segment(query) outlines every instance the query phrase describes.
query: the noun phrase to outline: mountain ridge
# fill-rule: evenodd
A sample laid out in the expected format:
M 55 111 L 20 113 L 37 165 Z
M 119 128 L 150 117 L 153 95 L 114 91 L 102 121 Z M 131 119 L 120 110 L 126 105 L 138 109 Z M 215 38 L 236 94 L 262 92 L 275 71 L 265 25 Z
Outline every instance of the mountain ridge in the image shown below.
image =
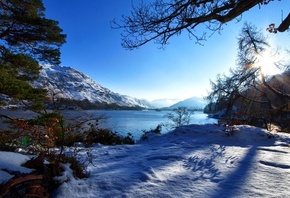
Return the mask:
M 150 102 L 150 104 L 156 108 L 167 108 L 177 103 L 177 102 L 181 102 L 180 101 L 179 99 L 170 99 L 165 98 L 161 99 L 156 99 Z
M 52 99 L 64 99 L 63 103 L 66 105 L 74 105 L 74 102 L 79 104 L 80 101 L 86 101 L 81 106 L 85 105 L 89 108 L 120 108 L 124 109 L 129 108 L 129 109 L 136 108 L 152 109 L 161 108 L 167 108 L 171 109 L 176 108 L 179 106 L 184 106 L 190 108 L 197 108 L 199 109 L 204 108 L 205 105 L 202 98 L 194 97 L 186 99 L 181 101 L 178 99 L 159 99 L 151 101 L 151 102 L 145 99 L 138 99 L 134 97 L 129 96 L 116 93 L 105 87 L 96 82 L 87 75 L 71 67 L 63 66 L 43 65 L 39 75 L 38 79 L 33 82 L 31 86 L 38 88 L 44 88 L 48 90 L 48 96 Z M 89 105 L 88 103 L 92 103 L 94 105 Z
M 123 107 L 130 107 L 151 108 L 150 104 L 147 100 L 142 100 L 129 96 L 116 93 L 107 88 L 103 87 L 88 76 L 81 72 L 73 68 L 64 66 L 60 66 L 44 65 L 41 70 L 38 79 L 33 82 L 32 85 L 37 88 L 43 88 L 47 89 L 49 94 L 50 98 L 62 98 L 79 101 L 83 100 L 87 100 L 92 103 L 113 104 Z
M 194 96 L 194 97 L 189 98 L 178 102 L 170 106 L 169 108 L 172 109 L 180 107 L 186 107 L 190 109 L 204 109 L 204 108 L 206 105 L 207 104 L 205 100 L 202 98 Z

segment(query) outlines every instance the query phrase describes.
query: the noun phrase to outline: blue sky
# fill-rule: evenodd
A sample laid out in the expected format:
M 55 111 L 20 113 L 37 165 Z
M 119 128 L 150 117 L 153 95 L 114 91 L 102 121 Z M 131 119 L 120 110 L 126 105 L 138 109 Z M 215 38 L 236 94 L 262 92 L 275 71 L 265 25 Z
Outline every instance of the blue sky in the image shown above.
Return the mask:
M 130 13 L 132 0 L 107 0 L 103 1 L 89 0 L 43 0 L 46 10 L 46 17 L 59 21 L 61 27 L 67 35 L 67 43 L 62 46 L 61 65 L 74 68 L 84 73 L 103 86 L 115 92 L 126 95 L 149 100 L 169 98 L 185 99 L 194 96 L 205 96 L 210 89 L 210 79 L 214 81 L 217 74 L 228 73 L 229 68 L 235 66 L 237 50 L 237 38 L 244 21 L 252 22 L 260 29 L 266 29 L 270 23 L 280 24 L 281 20 L 281 9 L 286 17 L 290 11 L 289 0 L 275 1 L 266 6 L 257 7 L 243 14 L 241 22 L 237 23 L 233 21 L 224 26 L 224 30 L 220 34 L 216 33 L 205 42 L 203 46 L 195 44 L 195 40 L 190 40 L 186 31 L 181 35 L 170 40 L 170 44 L 164 50 L 159 48 L 160 46 L 150 43 L 138 49 L 131 51 L 121 48 L 121 30 L 115 30 L 111 29 L 110 23 L 114 18 L 120 19 L 121 15 Z M 290 47 L 289 36 L 289 32 L 277 34 L 269 34 L 265 31 L 272 43 L 286 47 Z

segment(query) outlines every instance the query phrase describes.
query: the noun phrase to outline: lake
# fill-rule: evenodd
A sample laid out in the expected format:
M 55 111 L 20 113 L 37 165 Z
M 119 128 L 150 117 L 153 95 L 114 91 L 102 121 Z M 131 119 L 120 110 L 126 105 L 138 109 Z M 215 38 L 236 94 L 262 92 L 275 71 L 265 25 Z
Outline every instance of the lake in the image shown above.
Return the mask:
M 140 138 L 144 130 L 147 131 L 156 128 L 159 123 L 171 122 L 164 116 L 171 111 L 162 111 L 148 110 L 144 111 L 132 110 L 89 110 L 87 111 L 64 111 L 62 112 L 65 117 L 70 118 L 81 116 L 85 117 L 89 115 L 97 116 L 100 115 L 104 115 L 108 118 L 103 121 L 100 124 L 101 127 L 108 128 L 120 134 L 125 135 L 131 133 L 136 140 Z M 213 118 L 209 118 L 207 115 L 200 111 L 196 111 L 191 117 L 190 124 L 200 124 L 217 123 L 217 120 Z M 36 115 L 29 111 L 23 111 L 15 110 L 17 111 L 5 110 L 0 110 L 1 114 L 9 115 L 13 117 L 28 118 Z M 162 133 L 166 133 L 168 131 L 164 126 L 162 132 Z M 2 128 L 0 125 L 0 130 Z M 0 124 L 3 126 L 1 122 Z
M 100 123 L 101 127 L 108 128 L 123 135 L 130 133 L 134 136 L 134 139 L 139 139 L 143 133 L 144 129 L 146 131 L 156 128 L 158 124 L 167 122 L 171 122 L 164 116 L 168 113 L 173 111 L 162 111 L 148 110 L 142 111 L 136 110 L 90 110 L 88 111 L 81 111 L 82 114 L 86 115 L 104 115 L 108 117 L 105 121 Z M 209 118 L 208 115 L 200 111 L 195 111 L 191 116 L 190 124 L 202 124 L 217 123 L 217 119 Z M 75 114 L 75 111 L 67 111 L 63 113 L 69 117 L 73 114 Z M 168 131 L 164 126 L 161 133 L 165 133 Z

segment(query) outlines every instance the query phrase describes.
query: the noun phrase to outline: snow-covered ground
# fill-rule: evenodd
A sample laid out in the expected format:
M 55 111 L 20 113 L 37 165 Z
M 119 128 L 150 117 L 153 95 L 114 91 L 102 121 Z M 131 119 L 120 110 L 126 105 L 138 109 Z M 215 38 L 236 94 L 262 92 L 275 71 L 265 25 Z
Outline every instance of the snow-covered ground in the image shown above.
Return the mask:
M 106 198 L 111 197 L 158 197 L 162 198 L 171 197 L 224 197 L 290 197 L 290 135 L 283 133 L 273 133 L 274 137 L 269 136 L 268 132 L 258 128 L 247 126 L 239 126 L 233 136 L 227 136 L 221 127 L 214 125 L 192 125 L 179 128 L 175 131 L 156 137 L 151 136 L 146 140 L 133 145 L 107 146 L 96 145 L 90 149 L 94 162 L 88 166 L 90 177 L 82 180 L 71 177 L 69 169 L 61 179 L 68 179 L 54 192 L 53 197 L 102 197 Z M 0 169 L 9 169 L 9 167 L 16 167 L 24 161 L 26 157 L 19 154 L 0 152 Z M 0 183 L 10 176 L 0 174 Z M 79 153 L 83 158 L 88 157 L 85 150 Z

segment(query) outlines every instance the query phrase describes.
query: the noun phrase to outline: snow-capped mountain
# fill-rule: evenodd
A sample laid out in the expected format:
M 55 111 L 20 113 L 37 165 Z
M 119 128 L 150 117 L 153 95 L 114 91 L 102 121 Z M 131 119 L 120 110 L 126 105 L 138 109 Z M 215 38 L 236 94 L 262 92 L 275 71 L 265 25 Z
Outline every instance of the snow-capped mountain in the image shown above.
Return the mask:
M 202 109 L 206 106 L 207 102 L 202 98 L 198 97 L 193 97 L 186 99 L 175 104 L 169 107 L 170 108 L 185 107 L 195 109 Z
M 119 94 L 113 92 L 107 88 L 100 85 L 86 75 L 70 67 L 59 66 L 43 65 L 38 78 L 35 82 L 31 83 L 35 87 L 41 88 L 45 87 L 47 89 L 50 96 L 54 95 L 54 97 L 61 98 L 65 98 L 75 100 L 88 100 L 93 103 L 97 103 L 116 104 L 123 107 L 133 107 L 137 106 L 145 108 L 149 108 L 150 106 L 149 102 L 145 100 L 140 100 L 133 97 Z
M 179 99 L 157 99 L 150 102 L 150 104 L 156 108 L 161 108 L 168 107 L 180 101 Z

